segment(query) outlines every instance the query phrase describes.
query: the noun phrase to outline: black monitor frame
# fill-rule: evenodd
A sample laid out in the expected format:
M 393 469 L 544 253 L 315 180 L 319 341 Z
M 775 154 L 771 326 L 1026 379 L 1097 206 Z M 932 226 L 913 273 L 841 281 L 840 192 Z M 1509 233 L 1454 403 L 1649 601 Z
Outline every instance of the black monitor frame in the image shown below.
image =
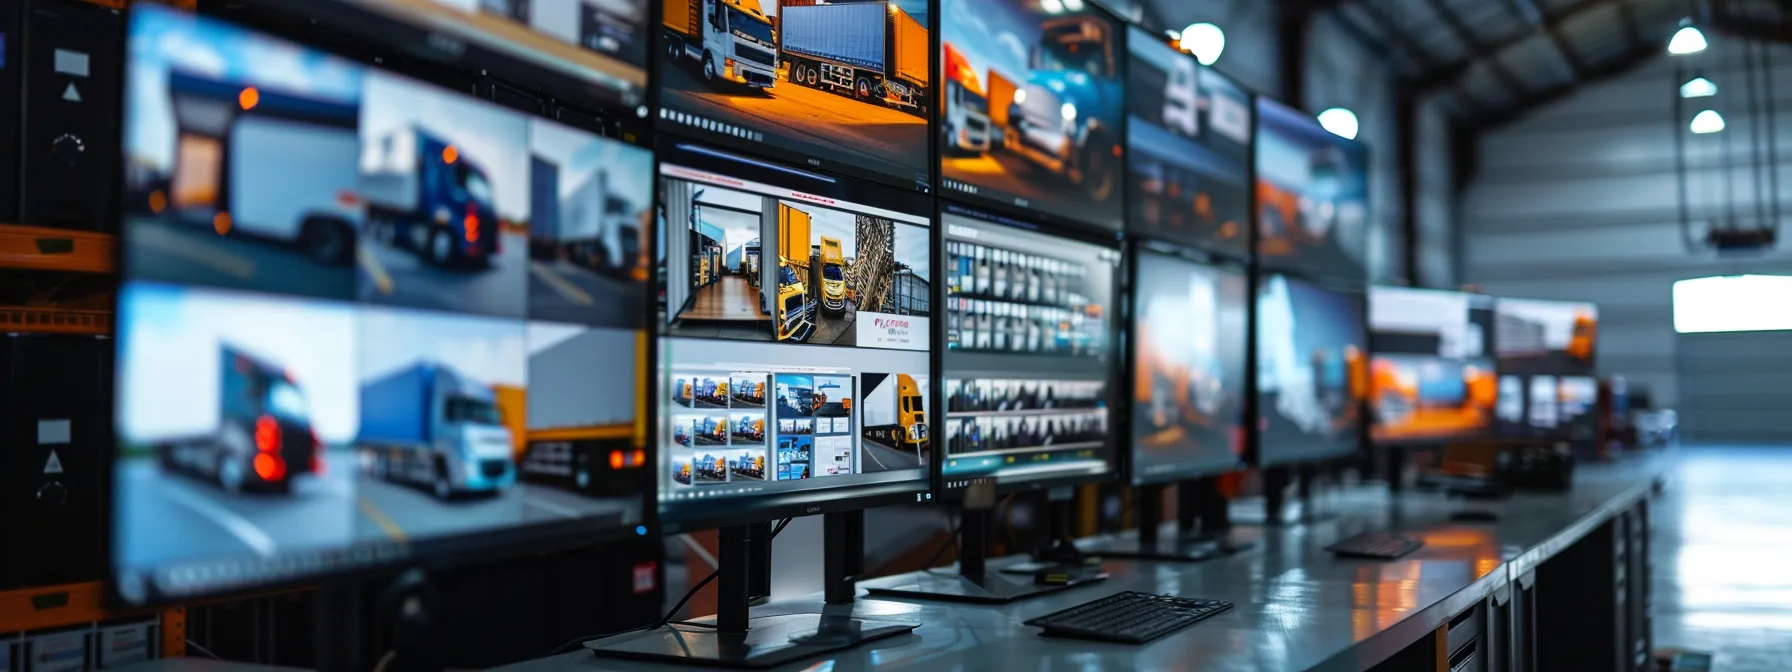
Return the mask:
M 937 214 L 928 203 L 933 197 L 883 185 L 809 171 L 765 159 L 742 155 L 671 135 L 661 136 L 655 158 L 655 180 L 663 180 L 662 166 L 672 164 L 723 175 L 741 174 L 743 162 L 777 167 L 758 175 L 755 181 L 858 204 L 906 212 L 924 213 L 937 218 L 929 225 L 930 241 L 929 249 L 936 277 L 941 248 Z M 732 506 L 711 507 L 701 512 L 679 513 L 660 506 L 659 519 L 663 533 L 742 526 L 794 516 L 849 513 L 865 509 L 933 500 L 933 466 L 927 463 L 920 478 L 882 484 L 853 486 L 833 496 L 819 496 L 812 489 L 789 492 L 768 504 L 743 505 L 758 495 L 715 500 Z M 650 300 L 649 338 L 655 342 L 654 380 L 649 381 L 650 406 L 656 428 L 665 422 L 657 411 L 659 400 L 670 391 L 658 387 L 665 373 L 660 351 L 669 341 L 735 343 L 744 341 L 669 335 L 658 316 L 657 302 Z M 930 402 L 939 410 L 942 399 L 939 377 L 943 347 L 940 330 L 929 329 Z M 937 426 L 937 411 L 927 420 L 931 445 Z M 934 280 L 933 296 L 937 298 L 939 282 Z M 860 349 L 871 357 L 880 350 Z M 806 347 L 838 348 L 842 346 L 815 345 Z M 929 446 L 928 455 L 931 459 L 936 448 Z M 662 444 L 665 437 L 654 438 Z
M 955 202 L 951 199 L 939 198 L 936 219 L 936 268 L 946 269 L 946 245 L 945 216 L 949 214 L 1109 249 L 1118 254 L 1109 316 L 1106 360 L 1108 364 L 1108 424 L 1111 436 L 1117 436 L 1130 424 L 1125 386 L 1129 379 L 1124 360 L 1126 331 L 1122 324 L 1129 318 L 1128 292 L 1131 274 L 1130 258 L 1119 245 L 1121 232 L 1098 232 L 1084 228 L 1067 229 L 1042 226 L 1037 222 Z M 962 501 L 969 487 L 992 486 L 997 495 L 1062 488 L 1119 480 L 1124 462 L 1120 441 L 1110 440 L 1105 448 L 1107 469 L 1099 473 L 1084 473 L 1028 479 L 1001 480 L 988 476 L 949 478 L 943 473 L 948 457 L 945 441 L 937 441 L 930 474 L 935 483 L 934 499 L 949 502 Z M 944 409 L 946 320 L 941 319 L 935 329 L 941 384 L 936 386 L 937 408 Z M 947 282 L 936 282 L 936 305 L 945 306 L 947 298 Z M 937 418 L 944 419 L 948 416 L 943 409 Z
M 106 602 L 119 608 L 138 609 L 317 586 L 332 594 L 342 593 L 357 580 L 387 577 L 400 570 L 428 571 L 493 562 L 526 555 L 557 552 L 616 541 L 659 535 L 659 516 L 653 499 L 658 487 L 650 469 L 643 468 L 640 519 L 634 526 L 618 525 L 607 519 L 585 518 L 458 533 L 399 544 L 358 545 L 347 550 L 364 550 L 360 558 L 346 558 L 340 565 L 301 574 L 205 590 L 174 597 L 151 587 L 136 595 L 127 595 L 114 563 L 116 525 L 114 504 L 104 506 L 107 532 L 100 537 L 99 550 L 107 563 Z M 242 15 L 200 14 L 201 18 L 344 58 L 353 58 L 355 54 L 338 52 L 339 41 L 318 41 L 318 33 L 293 30 L 294 23 L 251 11 Z M 458 88 L 452 71 L 405 59 L 391 67 L 371 62 L 359 63 L 364 72 L 379 70 L 438 88 Z M 157 280 L 132 280 L 125 276 L 129 251 L 122 238 L 113 250 L 114 265 L 121 270 L 119 291 L 113 293 L 113 315 L 121 314 L 125 287 L 131 283 L 168 285 Z M 658 459 L 654 423 L 644 421 L 644 465 L 656 464 Z M 117 446 L 108 444 L 101 463 L 111 491 L 115 491 Z M 652 300 L 643 301 L 642 328 L 634 330 L 638 338 L 649 338 L 654 313 Z M 329 655 L 341 655 L 339 633 L 318 633 Z M 256 292 L 191 285 L 169 285 L 252 295 Z M 615 142 L 628 142 L 588 126 L 579 129 Z M 643 373 L 656 367 L 654 348 L 648 348 Z M 120 162 L 114 185 L 126 184 L 125 163 Z M 116 423 L 116 392 L 108 409 L 108 421 Z M 642 281 L 640 289 L 646 299 L 651 299 L 652 283 Z M 181 9 L 156 7 L 152 10 L 187 14 Z M 524 329 L 532 320 L 525 314 L 518 322 Z M 408 591 L 418 587 L 400 583 L 393 586 Z M 311 297 L 292 295 L 293 300 L 318 301 Z M 358 300 L 342 302 L 354 308 L 364 304 Z M 651 413 L 650 407 L 639 407 L 637 413 Z M 463 88 L 458 93 L 478 100 Z
M 1258 312 L 1259 296 L 1263 282 L 1271 276 L 1281 276 L 1348 299 L 1357 305 L 1363 318 L 1359 333 L 1363 345 L 1361 352 L 1366 368 L 1370 354 L 1366 287 L 1345 287 L 1354 284 L 1336 279 L 1320 279 L 1261 268 L 1253 276 L 1251 300 L 1252 319 L 1251 338 L 1252 397 L 1253 413 L 1248 429 L 1246 453 L 1251 464 L 1262 469 L 1288 466 L 1316 464 L 1357 454 L 1366 447 L 1368 411 L 1366 400 L 1356 405 L 1357 422 L 1348 439 L 1339 441 L 1335 446 L 1266 455 L 1262 445 L 1263 433 L 1260 426 L 1265 415 L 1260 403 L 1262 394 L 1257 384 L 1261 377 L 1257 362 L 1260 357 L 1258 352 L 1260 316 Z

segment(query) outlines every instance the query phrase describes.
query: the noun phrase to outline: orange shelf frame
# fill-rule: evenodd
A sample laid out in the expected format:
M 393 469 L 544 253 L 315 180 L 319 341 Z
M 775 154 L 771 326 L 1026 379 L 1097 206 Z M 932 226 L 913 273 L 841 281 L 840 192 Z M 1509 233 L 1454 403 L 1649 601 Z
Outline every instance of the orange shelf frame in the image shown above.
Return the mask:
M 116 237 L 110 234 L 96 232 L 5 224 L 0 224 L 0 268 L 45 271 L 65 271 L 99 273 L 115 273 L 115 259 Z
M 113 317 L 111 311 L 74 309 L 55 307 L 19 306 L 0 305 L 0 333 L 54 334 L 103 336 L 112 333 Z
M 0 633 L 5 633 L 63 627 L 130 615 L 109 611 L 104 606 L 105 598 L 104 585 L 99 582 L 84 583 L 6 591 L 0 591 Z

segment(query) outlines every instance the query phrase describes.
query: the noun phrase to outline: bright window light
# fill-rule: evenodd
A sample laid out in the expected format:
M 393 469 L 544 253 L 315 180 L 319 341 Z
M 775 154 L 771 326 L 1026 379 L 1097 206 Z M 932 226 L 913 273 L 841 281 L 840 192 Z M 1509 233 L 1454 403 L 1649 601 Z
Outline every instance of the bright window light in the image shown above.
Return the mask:
M 1667 48 L 1670 54 L 1681 55 L 1703 52 L 1707 47 L 1707 42 L 1699 29 L 1690 25 L 1684 25 L 1673 35 Z
M 1671 291 L 1675 330 L 1679 333 L 1703 333 L 1782 330 L 1792 330 L 1792 303 L 1785 298 L 1792 295 L 1792 276 L 1759 275 L 1705 277 L 1675 282 Z
M 1203 65 L 1211 65 L 1217 62 L 1225 47 L 1225 36 L 1223 30 L 1214 24 L 1205 22 L 1190 24 L 1180 33 L 1180 41 L 1183 48 L 1195 56 L 1198 62 Z
M 1701 134 L 1717 133 L 1722 131 L 1726 128 L 1725 121 L 1716 110 L 1706 109 L 1694 116 L 1690 123 L 1690 129 L 1692 133 Z
M 1346 139 L 1355 140 L 1359 130 L 1359 122 L 1357 116 L 1350 110 L 1342 108 L 1329 108 L 1318 114 L 1317 119 L 1322 127 L 1335 134 Z
M 1707 78 L 1700 76 L 1688 81 L 1681 86 L 1680 91 L 1681 98 L 1689 98 L 1708 97 L 1716 95 L 1718 91 L 1717 85 Z

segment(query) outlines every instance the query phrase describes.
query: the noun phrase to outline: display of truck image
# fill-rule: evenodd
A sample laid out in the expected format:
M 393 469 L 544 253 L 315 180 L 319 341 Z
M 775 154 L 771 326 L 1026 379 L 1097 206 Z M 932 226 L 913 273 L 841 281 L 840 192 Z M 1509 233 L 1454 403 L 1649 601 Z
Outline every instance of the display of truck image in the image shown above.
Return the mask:
M 211 478 L 227 492 L 236 493 L 254 489 L 288 490 L 296 477 L 322 472 L 321 454 L 324 449 L 312 427 L 305 393 L 285 368 L 226 345 L 220 352 L 218 424 L 214 435 L 158 444 L 158 458 L 164 469 L 193 473 Z
M 847 274 L 846 265 L 841 249 L 841 240 L 822 236 L 820 245 L 822 298 L 821 303 L 823 309 L 835 313 L 843 312 L 846 306 L 847 292 Z
M 459 374 L 445 364 L 417 363 L 361 385 L 361 421 L 356 441 L 375 478 L 426 485 L 438 499 L 447 500 L 464 493 L 493 492 L 510 487 L 518 478 L 513 459 L 513 435 L 500 416 L 496 395 L 492 387 Z
M 218 234 L 243 235 L 298 247 L 315 262 L 332 266 L 351 262 L 363 213 L 357 174 L 361 151 L 358 131 L 359 107 L 267 91 L 176 70 L 168 76 L 170 98 L 177 112 L 174 164 L 166 201 L 177 218 L 214 229 Z M 256 92 L 256 104 L 244 111 L 238 100 L 247 91 Z
M 816 329 L 810 311 L 811 306 L 807 283 L 810 267 L 810 216 L 807 212 L 779 203 L 779 276 L 776 312 L 778 341 L 806 342 Z
M 376 166 L 361 173 L 360 187 L 367 204 L 368 231 L 384 245 L 411 249 L 437 265 L 486 264 L 499 252 L 500 227 L 490 180 L 481 165 L 455 145 L 420 128 L 410 127 L 378 139 Z
M 624 279 L 637 279 L 640 250 L 640 222 L 626 201 L 611 195 L 605 170 L 598 170 L 563 200 L 559 195 L 559 166 L 539 157 L 532 157 L 531 182 L 530 254 L 532 258 L 545 261 L 563 260 L 608 276 Z
M 1122 136 L 1113 122 L 1121 117 L 1122 94 L 1115 57 L 1115 39 L 1108 24 L 1094 17 L 1065 17 L 1043 21 L 1040 42 L 1030 48 L 1027 81 L 1015 90 L 1008 114 L 1011 129 L 1004 129 L 1004 146 L 1014 150 L 1038 166 L 1087 191 L 1096 200 L 1106 200 L 1117 187 Z
M 675 61 L 694 59 L 704 79 L 714 86 L 725 82 L 762 89 L 774 87 L 779 64 L 776 35 L 770 18 L 765 15 L 757 0 L 664 0 L 662 21 L 667 54 Z
M 942 120 L 946 142 L 943 151 L 958 154 L 980 154 L 988 151 L 990 144 L 990 127 L 989 102 L 978 75 L 964 55 L 949 43 L 944 43 L 942 67 L 944 78 L 944 116 Z
M 924 399 L 916 381 L 910 374 L 893 374 L 895 385 L 884 383 L 869 392 L 863 402 L 863 437 L 894 447 L 921 450 L 928 444 L 928 428 L 924 407 Z
M 888 1 L 782 6 L 779 15 L 780 44 L 791 82 L 853 96 L 860 101 L 877 102 L 923 116 L 927 113 L 930 38 L 926 27 Z

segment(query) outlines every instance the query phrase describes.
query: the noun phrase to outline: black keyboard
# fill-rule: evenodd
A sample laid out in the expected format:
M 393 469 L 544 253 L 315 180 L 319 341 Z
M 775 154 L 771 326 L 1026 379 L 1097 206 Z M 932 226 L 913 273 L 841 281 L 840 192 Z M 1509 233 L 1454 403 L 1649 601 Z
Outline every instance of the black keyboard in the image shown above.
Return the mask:
M 1190 625 L 1233 607 L 1231 602 L 1170 596 L 1128 591 L 1119 593 L 1026 621 L 1026 625 L 1044 628 L 1042 635 L 1136 644 L 1144 643 Z
M 1325 548 L 1336 556 L 1384 560 L 1394 560 L 1417 550 L 1424 545 L 1422 541 L 1390 533 L 1364 533 L 1337 542 Z

